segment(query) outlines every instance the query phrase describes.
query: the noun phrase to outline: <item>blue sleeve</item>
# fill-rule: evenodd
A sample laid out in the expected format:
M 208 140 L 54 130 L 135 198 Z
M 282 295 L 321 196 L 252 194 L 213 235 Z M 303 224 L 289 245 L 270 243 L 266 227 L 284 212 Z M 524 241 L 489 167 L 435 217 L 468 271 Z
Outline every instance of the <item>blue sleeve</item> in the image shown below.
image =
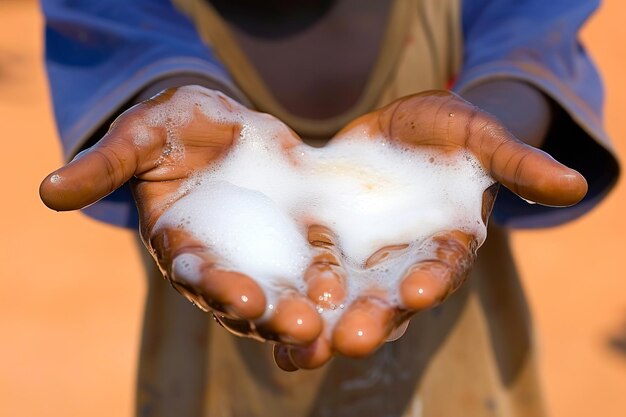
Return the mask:
M 506 189 L 502 189 L 493 212 L 493 219 L 500 224 L 513 227 L 542 227 L 560 224 L 582 215 L 598 203 L 614 185 L 619 173 L 619 168 L 602 125 L 603 88 L 598 74 L 578 38 L 579 29 L 598 5 L 598 0 L 464 0 L 462 12 L 464 47 L 463 67 L 454 89 L 461 92 L 486 81 L 496 79 L 515 79 L 532 84 L 557 104 L 558 121 L 549 132 L 544 149 L 558 160 L 582 173 L 589 183 L 589 193 L 579 205 L 563 209 L 528 204 Z
M 41 0 L 46 21 L 45 36 L 46 53 L 45 58 L 55 115 L 66 159 L 70 159 L 83 147 L 125 107 L 131 104 L 133 97 L 151 84 L 168 77 L 184 75 L 208 80 L 222 87 L 224 91 L 237 97 L 237 91 L 227 73 L 211 51 L 199 38 L 191 21 L 176 10 L 168 0 Z M 86 213 L 101 220 L 120 225 L 136 227 L 137 215 L 127 186 L 100 202 L 86 209 Z

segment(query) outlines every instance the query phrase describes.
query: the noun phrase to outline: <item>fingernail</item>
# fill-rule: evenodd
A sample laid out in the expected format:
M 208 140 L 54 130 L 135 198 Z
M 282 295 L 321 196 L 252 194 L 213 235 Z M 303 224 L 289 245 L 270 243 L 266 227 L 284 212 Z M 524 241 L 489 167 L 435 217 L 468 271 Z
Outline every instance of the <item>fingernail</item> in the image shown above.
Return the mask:
M 410 321 L 411 320 L 407 319 L 399 325 L 393 329 L 386 339 L 386 342 L 392 342 L 396 340 L 397 340 L 403 336 L 407 329 Z
M 288 348 L 282 345 L 276 345 L 274 348 L 274 356 L 275 362 L 278 367 L 284 371 L 289 372 L 293 372 L 298 370 L 297 366 L 295 366 L 289 355 Z

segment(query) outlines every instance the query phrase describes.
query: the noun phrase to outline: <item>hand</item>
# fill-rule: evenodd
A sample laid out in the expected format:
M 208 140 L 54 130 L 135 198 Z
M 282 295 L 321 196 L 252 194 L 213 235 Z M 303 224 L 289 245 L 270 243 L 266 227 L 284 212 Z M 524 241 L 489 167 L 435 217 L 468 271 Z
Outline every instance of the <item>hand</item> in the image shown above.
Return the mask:
M 333 141 L 339 141 L 355 132 L 368 132 L 369 136 L 416 147 L 427 147 L 438 152 L 447 153 L 465 149 L 475 155 L 485 169 L 496 180 L 524 199 L 551 206 L 568 206 L 580 201 L 588 191 L 586 181 L 579 173 L 560 164 L 544 152 L 526 145 L 515 138 L 494 118 L 452 93 L 440 91 L 430 91 L 401 99 L 383 108 L 356 119 L 337 134 Z M 340 319 L 328 340 L 322 336 L 313 344 L 305 348 L 280 346 L 275 349 L 275 360 L 283 369 L 310 368 L 324 362 L 332 351 L 349 356 L 367 356 L 385 341 L 392 329 L 416 312 L 436 305 L 463 283 L 476 256 L 477 242 L 475 237 L 458 230 L 443 231 L 432 238 L 437 249 L 436 255 L 409 268 L 400 285 L 401 305 L 394 305 L 385 294 L 365 294 L 353 303 Z M 492 208 L 497 188 L 491 186 L 483 195 L 483 218 L 485 225 Z M 404 246 L 382 248 L 370 258 L 372 264 L 385 255 Z M 340 271 L 340 260 L 336 259 L 326 262 Z M 332 239 L 327 239 L 325 247 L 332 248 Z M 339 272 L 338 283 L 346 278 Z
M 302 142 L 286 126 L 270 116 L 252 112 L 220 93 L 199 87 L 184 87 L 166 91 L 130 109 L 116 119 L 109 131 L 97 144 L 80 154 L 70 163 L 49 175 L 41 184 L 40 195 L 45 204 L 54 210 L 77 210 L 95 202 L 130 180 L 140 217 L 142 239 L 163 272 L 174 288 L 204 310 L 212 310 L 223 325 L 236 333 L 265 339 L 282 340 L 295 344 L 307 344 L 316 339 L 322 328 L 322 323 L 313 303 L 306 300 L 304 295 L 293 293 L 286 295 L 278 301 L 273 315 L 264 325 L 254 325 L 255 321 L 265 312 L 266 302 L 265 294 L 252 278 L 234 271 L 221 268 L 222 260 L 209 248 L 188 233 L 176 228 L 167 228 L 156 230 L 154 226 L 165 210 L 181 197 L 179 190 L 192 174 L 202 170 L 221 158 L 230 148 L 248 117 L 263 118 L 276 124 L 280 143 L 285 151 Z M 190 255 L 201 261 L 197 266 L 201 279 L 189 276 L 188 271 L 181 267 L 183 255 Z

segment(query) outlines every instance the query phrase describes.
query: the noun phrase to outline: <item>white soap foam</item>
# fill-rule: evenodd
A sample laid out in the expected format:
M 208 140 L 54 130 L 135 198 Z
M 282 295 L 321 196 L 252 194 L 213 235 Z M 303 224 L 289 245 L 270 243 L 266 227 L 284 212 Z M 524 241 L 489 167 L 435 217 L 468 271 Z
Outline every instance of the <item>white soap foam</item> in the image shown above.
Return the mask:
M 151 133 L 149 127 L 142 123 L 137 123 L 131 126 L 131 136 L 135 145 L 139 147 L 143 147 L 149 145 L 151 137 Z
M 268 294 L 269 306 L 284 289 L 306 290 L 303 275 L 313 257 L 314 250 L 307 242 L 307 228 L 311 223 L 326 226 L 336 234 L 348 274 L 346 306 L 370 287 L 386 289 L 392 300 L 399 304 L 398 286 L 407 269 L 418 260 L 432 258 L 434 249 L 429 239 L 438 232 L 460 229 L 475 235 L 479 245 L 485 240 L 486 229 L 481 217 L 483 191 L 494 182 L 470 153 L 461 149 L 453 155 L 402 147 L 366 134 L 341 138 L 318 150 L 303 143 L 285 152 L 278 138 L 285 133 L 284 126 L 266 115 L 248 112 L 230 99 L 214 94 L 201 100 L 188 89 L 174 95 L 175 106 L 192 105 L 217 122 L 242 122 L 240 136 L 225 158 L 188 181 L 181 192 L 182 197 L 172 205 L 159 220 L 155 228 L 176 227 L 187 230 L 223 258 L 225 266 L 252 276 Z M 400 244 L 410 245 L 396 256 L 367 270 L 364 262 L 381 247 Z M 336 310 L 322 312 L 327 322 L 333 323 L 340 313 Z
M 172 264 L 172 269 L 177 279 L 185 281 L 192 284 L 199 284 L 201 280 L 200 269 L 202 263 L 202 259 L 195 255 L 188 253 L 183 253 L 175 258 Z
M 229 182 L 217 180 L 209 180 L 174 204 L 160 219 L 159 223 L 183 228 L 191 232 L 224 259 L 224 267 L 235 269 L 260 281 L 265 285 L 277 285 L 286 286 L 303 271 L 310 261 L 309 246 L 301 228 L 281 207 L 261 192 L 242 188 Z

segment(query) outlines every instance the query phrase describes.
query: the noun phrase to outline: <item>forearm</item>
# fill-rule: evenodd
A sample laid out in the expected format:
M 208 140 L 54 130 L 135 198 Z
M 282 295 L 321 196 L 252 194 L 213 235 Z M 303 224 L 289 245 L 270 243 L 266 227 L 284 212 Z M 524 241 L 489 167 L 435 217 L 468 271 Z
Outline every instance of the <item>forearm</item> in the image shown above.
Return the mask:
M 542 146 L 555 115 L 551 102 L 543 93 L 531 85 L 522 81 L 512 80 L 493 80 L 474 86 L 461 94 L 464 98 L 480 108 L 490 113 L 500 120 L 516 137 L 528 144 L 538 148 Z

